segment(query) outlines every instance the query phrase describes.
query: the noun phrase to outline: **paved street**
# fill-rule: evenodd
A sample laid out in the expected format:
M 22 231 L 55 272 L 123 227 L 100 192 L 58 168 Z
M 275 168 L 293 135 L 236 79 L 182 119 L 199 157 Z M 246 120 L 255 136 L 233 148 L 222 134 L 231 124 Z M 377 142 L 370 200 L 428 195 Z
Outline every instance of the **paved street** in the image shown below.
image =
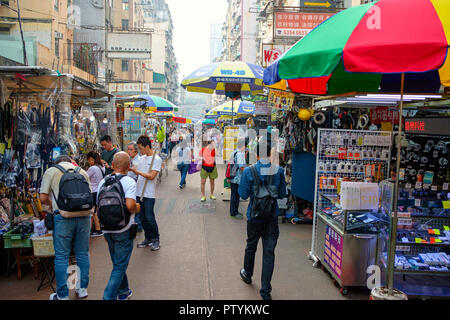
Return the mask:
M 170 168 L 168 178 L 164 177 L 157 191 L 158 198 L 155 210 L 161 236 L 161 251 L 151 252 L 149 248 L 141 249 L 135 247 L 127 272 L 134 299 L 260 299 L 261 246 L 257 252 L 253 284 L 249 286 L 241 281 L 239 271 L 242 266 L 246 235 L 246 221 L 229 218 L 229 202 L 221 200 L 220 194 L 223 189 L 224 168 L 220 168 L 215 202 L 200 203 L 199 174 L 189 175 L 186 189 L 178 190 L 179 173 Z M 307 258 L 311 243 L 312 225 L 280 224 L 280 236 L 276 250 L 276 263 L 272 283 L 274 299 L 368 299 L 368 293 L 360 289 L 351 293 L 346 297 L 342 296 L 332 282 L 329 275 L 320 269 L 315 269 Z M 102 237 L 91 239 L 91 267 L 88 299 L 101 299 L 112 268 L 106 241 Z M 24 279 L 19 281 L 14 274 L 7 278 L 4 274 L 0 279 L 0 299 L 47 299 L 51 291 L 49 286 L 37 292 L 39 281 L 34 279 L 30 268 L 26 268 Z M 249 202 L 241 202 L 240 212 L 244 212 Z M 143 233 L 139 233 L 136 241 L 141 241 L 144 237 Z M 71 298 L 75 300 L 75 293 L 71 291 Z M 209 197 L 209 186 L 207 182 L 207 194 Z

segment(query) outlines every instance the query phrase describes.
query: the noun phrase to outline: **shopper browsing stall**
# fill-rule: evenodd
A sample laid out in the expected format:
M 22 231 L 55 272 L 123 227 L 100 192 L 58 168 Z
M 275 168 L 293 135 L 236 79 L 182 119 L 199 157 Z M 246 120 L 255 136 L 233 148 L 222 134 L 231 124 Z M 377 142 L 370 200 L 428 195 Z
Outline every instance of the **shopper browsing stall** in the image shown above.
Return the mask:
M 140 206 L 136 201 L 136 182 L 127 175 L 130 165 L 130 158 L 128 154 L 124 152 L 118 152 L 114 157 L 112 164 L 113 173 L 100 182 L 98 193 L 98 198 L 100 218 L 104 226 L 105 240 L 107 241 L 113 265 L 113 269 L 108 283 L 105 289 L 103 299 L 106 300 L 126 300 L 131 297 L 132 292 L 129 288 L 128 280 L 126 272 L 132 253 L 134 239 L 136 235 L 137 226 L 134 222 L 134 215 L 140 211 Z M 121 199 L 116 206 L 120 210 L 115 210 L 111 204 L 111 199 L 116 197 Z M 119 219 L 111 219 L 111 215 L 119 213 Z M 119 184 L 121 185 L 122 191 L 114 186 Z M 121 212 L 125 214 L 122 221 Z M 121 220 L 123 225 L 116 224 Z
M 114 155 L 119 151 L 112 145 L 112 140 L 110 136 L 106 135 L 101 138 L 100 141 L 102 148 L 104 149 L 101 155 L 102 159 L 102 162 L 106 169 L 105 172 L 107 176 L 113 172 L 111 166 Z
M 97 192 L 99 184 L 105 175 L 105 169 L 101 161 L 100 155 L 96 151 L 92 151 L 87 154 L 87 160 L 90 166 L 87 172 L 91 183 L 91 190 L 93 198 L 94 206 L 94 210 L 93 221 L 92 225 L 93 229 L 91 232 L 91 236 L 99 236 L 103 235 L 102 230 L 101 232 L 100 224 L 98 220 L 97 211 L 97 203 L 96 205 Z
M 144 241 L 138 244 L 138 248 L 142 248 L 150 246 L 151 250 L 155 251 L 160 249 L 160 237 L 158 227 L 155 216 L 154 209 L 156 199 L 156 178 L 161 169 L 162 159 L 154 152 L 150 139 L 146 136 L 140 136 L 137 143 L 142 156 L 137 166 L 132 167 L 130 170 L 134 172 L 138 176 L 136 196 L 141 199 L 138 200 L 142 207 L 140 213 L 139 213 L 145 234 L 145 238 Z
M 245 166 L 245 140 L 242 139 L 238 141 L 238 147 L 233 153 L 230 160 L 231 161 L 230 172 L 231 195 L 230 202 L 230 216 L 235 218 L 242 219 L 243 215 L 238 211 L 239 207 L 239 203 L 240 199 L 238 191 L 239 186 Z
M 77 265 L 80 269 L 80 288 L 75 290 L 79 298 L 84 298 L 88 296 L 87 288 L 89 283 L 89 270 L 90 266 L 89 255 L 90 216 L 93 212 L 93 203 L 91 194 L 88 174 L 80 168 L 73 165 L 71 157 L 65 156 L 61 156 L 55 160 L 56 166 L 48 169 L 44 174 L 40 190 L 40 197 L 41 203 L 49 205 L 54 215 L 54 224 L 53 237 L 55 253 L 55 274 L 57 286 L 57 292 L 50 295 L 50 300 L 69 300 L 69 290 L 67 285 L 69 258 L 72 248 L 75 252 Z M 70 198 L 76 198 L 77 201 L 66 201 Z M 65 181 L 60 184 L 61 180 Z

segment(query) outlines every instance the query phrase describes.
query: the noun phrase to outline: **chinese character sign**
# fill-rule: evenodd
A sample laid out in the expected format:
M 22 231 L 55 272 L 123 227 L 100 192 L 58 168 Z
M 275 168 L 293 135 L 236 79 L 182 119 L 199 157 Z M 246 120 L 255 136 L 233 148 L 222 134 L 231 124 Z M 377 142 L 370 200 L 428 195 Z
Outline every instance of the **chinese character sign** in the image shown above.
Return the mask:
M 381 122 L 390 122 L 394 124 L 398 124 L 399 119 L 399 115 L 398 111 L 392 110 L 391 110 L 387 107 L 378 107 L 370 110 L 370 117 L 371 123 L 376 124 L 381 124 Z
M 341 276 L 342 261 L 343 243 L 343 237 L 333 229 L 327 225 L 326 227 L 325 242 L 325 246 L 324 259 L 325 263 L 329 266 L 338 277 L 340 280 Z
M 304 36 L 321 23 L 330 17 L 334 15 L 334 13 L 305 13 L 299 12 L 291 13 L 279 12 L 275 14 L 275 36 L 284 37 L 292 37 L 296 38 Z

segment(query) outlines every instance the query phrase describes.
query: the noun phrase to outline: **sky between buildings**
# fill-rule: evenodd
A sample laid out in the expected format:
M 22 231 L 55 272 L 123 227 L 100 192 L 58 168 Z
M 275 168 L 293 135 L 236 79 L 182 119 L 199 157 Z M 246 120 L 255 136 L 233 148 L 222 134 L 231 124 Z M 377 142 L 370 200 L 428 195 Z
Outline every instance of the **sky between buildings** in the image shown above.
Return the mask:
M 183 78 L 202 66 L 210 63 L 210 24 L 221 23 L 225 21 L 227 10 L 227 0 L 166 0 L 170 9 L 174 26 L 174 38 L 173 43 L 176 57 L 180 66 L 179 79 L 180 83 Z

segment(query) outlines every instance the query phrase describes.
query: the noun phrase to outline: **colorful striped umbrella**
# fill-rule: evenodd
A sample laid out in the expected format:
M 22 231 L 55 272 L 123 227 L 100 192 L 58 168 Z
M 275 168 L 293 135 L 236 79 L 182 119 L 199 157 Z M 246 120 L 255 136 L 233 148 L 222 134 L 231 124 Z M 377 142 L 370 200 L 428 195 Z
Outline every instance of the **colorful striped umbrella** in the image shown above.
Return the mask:
M 263 92 L 263 78 L 264 70 L 262 67 L 252 64 L 239 61 L 234 62 L 226 61 L 204 66 L 198 69 L 183 80 L 181 85 L 188 91 L 212 94 L 215 93 L 221 95 L 225 95 L 225 83 L 240 84 L 241 86 L 241 95 L 255 95 Z
M 450 86 L 450 59 L 446 59 L 450 40 L 450 0 L 381 0 L 371 3 L 350 8 L 329 18 L 296 43 L 292 48 L 265 70 L 264 81 L 266 85 L 274 84 L 282 79 L 287 79 L 291 91 L 309 94 L 339 94 L 351 92 L 400 92 L 400 74 L 405 73 L 404 91 L 418 93 L 437 93 L 441 85 Z
M 178 107 L 169 101 L 161 97 L 156 96 L 152 95 L 142 95 L 138 97 L 146 99 L 146 101 L 138 101 L 133 104 L 134 107 L 147 108 L 148 111 L 178 111 Z
M 251 115 L 255 113 L 255 106 L 253 102 L 237 100 L 233 102 L 229 101 L 210 110 L 205 116 L 207 118 L 225 116 Z

